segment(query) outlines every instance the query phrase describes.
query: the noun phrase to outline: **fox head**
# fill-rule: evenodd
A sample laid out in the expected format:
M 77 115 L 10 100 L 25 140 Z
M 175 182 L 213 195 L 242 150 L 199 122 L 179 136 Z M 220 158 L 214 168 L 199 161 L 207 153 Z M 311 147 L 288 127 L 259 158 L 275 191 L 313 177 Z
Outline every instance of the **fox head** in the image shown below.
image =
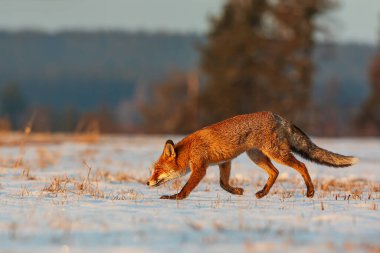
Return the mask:
M 156 163 L 155 163 L 153 171 L 151 176 L 147 184 L 149 186 L 158 186 L 166 182 L 179 177 L 183 175 L 182 170 L 178 167 L 177 160 L 177 156 L 176 152 L 174 148 L 174 144 L 172 140 L 168 140 L 165 144 L 163 152 Z

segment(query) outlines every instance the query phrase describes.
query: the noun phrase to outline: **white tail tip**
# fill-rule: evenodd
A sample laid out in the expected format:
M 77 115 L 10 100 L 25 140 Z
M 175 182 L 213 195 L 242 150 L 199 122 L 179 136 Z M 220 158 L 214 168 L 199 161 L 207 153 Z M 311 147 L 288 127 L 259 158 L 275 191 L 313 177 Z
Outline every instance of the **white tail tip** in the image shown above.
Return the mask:
M 353 157 L 351 161 L 353 165 L 354 164 L 355 164 L 359 162 L 359 158 L 355 157 Z

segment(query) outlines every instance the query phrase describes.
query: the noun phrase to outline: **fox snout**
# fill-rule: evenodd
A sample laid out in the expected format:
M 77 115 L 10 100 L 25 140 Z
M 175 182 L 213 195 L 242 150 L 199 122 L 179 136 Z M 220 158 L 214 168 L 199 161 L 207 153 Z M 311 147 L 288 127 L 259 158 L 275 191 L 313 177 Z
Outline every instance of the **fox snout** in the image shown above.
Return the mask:
M 167 174 L 162 172 L 161 170 L 157 169 L 155 169 L 152 174 L 148 181 L 147 182 L 147 186 L 158 186 L 164 183 L 165 179 L 167 179 Z
M 166 180 L 162 179 L 149 179 L 151 180 L 147 181 L 147 186 L 158 186 L 164 182 Z
M 147 181 L 147 186 L 157 186 L 157 181 L 152 180 L 148 180 L 150 181 Z

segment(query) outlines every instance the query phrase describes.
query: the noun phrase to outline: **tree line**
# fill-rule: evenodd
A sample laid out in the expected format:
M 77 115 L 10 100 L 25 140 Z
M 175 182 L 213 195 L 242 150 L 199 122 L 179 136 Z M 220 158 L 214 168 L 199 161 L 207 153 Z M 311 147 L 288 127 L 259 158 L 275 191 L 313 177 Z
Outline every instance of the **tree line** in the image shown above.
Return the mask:
M 264 110 L 269 110 L 282 115 L 314 135 L 345 135 L 350 134 L 379 135 L 379 59 L 379 55 L 375 57 L 369 71 L 372 88 L 368 100 L 362 108 L 356 112 L 357 116 L 348 129 L 339 120 L 333 108 L 324 108 L 312 102 L 312 87 L 314 70 L 313 53 L 315 49 L 315 35 L 328 29 L 317 24 L 316 19 L 336 7 L 336 2 L 329 0 L 314 0 L 301 2 L 296 0 L 278 1 L 256 0 L 234 0 L 226 3 L 220 16 L 213 17 L 210 23 L 210 29 L 204 43 L 198 43 L 200 59 L 198 68 L 191 71 L 176 70 L 168 72 L 166 76 L 158 76 L 154 85 L 146 86 L 139 84 L 132 101 L 121 106 L 123 114 L 132 114 L 128 120 L 134 119 L 135 124 L 128 126 L 119 122 L 114 107 L 104 103 L 88 112 L 69 106 L 60 111 L 55 108 L 49 108 L 38 106 L 28 106 L 28 102 L 17 83 L 9 83 L 2 87 L 0 109 L 3 117 L 0 123 L 5 128 L 20 129 L 30 115 L 35 115 L 35 131 L 78 131 L 85 129 L 98 128 L 102 132 L 184 133 L 193 131 L 201 127 L 234 115 Z M 329 85 L 330 93 L 323 99 L 332 105 L 339 96 L 339 80 L 330 80 Z M 180 55 L 182 51 L 176 50 L 173 54 Z M 140 71 L 145 65 L 139 65 Z M 146 95 L 139 96 L 140 92 Z M 151 67 L 145 71 L 150 72 Z

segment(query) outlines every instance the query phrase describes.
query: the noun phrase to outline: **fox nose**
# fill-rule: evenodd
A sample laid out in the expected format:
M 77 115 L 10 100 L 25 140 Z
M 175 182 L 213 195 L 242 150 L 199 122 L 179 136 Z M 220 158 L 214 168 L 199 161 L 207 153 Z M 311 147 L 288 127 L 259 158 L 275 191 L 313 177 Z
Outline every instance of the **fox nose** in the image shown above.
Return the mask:
M 150 184 L 149 180 L 147 183 L 147 186 L 151 185 Z

